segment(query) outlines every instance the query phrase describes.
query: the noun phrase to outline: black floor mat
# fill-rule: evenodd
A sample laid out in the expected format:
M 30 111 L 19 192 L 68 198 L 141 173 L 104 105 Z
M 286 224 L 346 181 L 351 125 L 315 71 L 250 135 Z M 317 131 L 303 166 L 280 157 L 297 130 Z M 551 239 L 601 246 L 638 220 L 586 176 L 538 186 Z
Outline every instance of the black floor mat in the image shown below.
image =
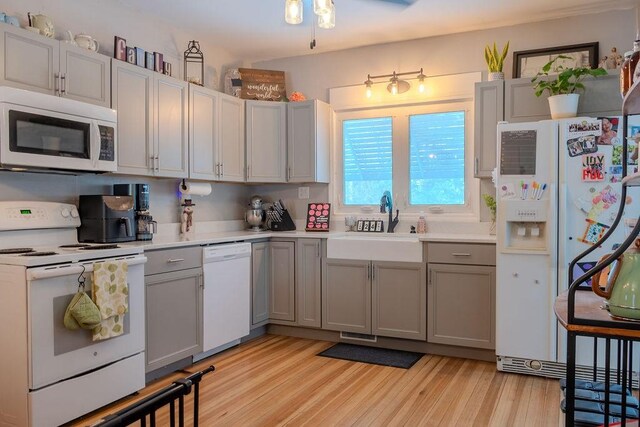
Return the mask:
M 408 369 L 416 363 L 424 354 L 405 351 L 385 349 L 365 346 L 342 343 L 339 343 L 318 354 L 320 356 L 353 361 Z

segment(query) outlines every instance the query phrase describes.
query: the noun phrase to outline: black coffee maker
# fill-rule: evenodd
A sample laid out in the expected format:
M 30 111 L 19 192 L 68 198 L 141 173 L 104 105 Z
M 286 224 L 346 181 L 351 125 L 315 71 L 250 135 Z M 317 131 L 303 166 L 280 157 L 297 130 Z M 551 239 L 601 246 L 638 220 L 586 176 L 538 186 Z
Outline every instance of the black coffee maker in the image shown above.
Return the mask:
M 153 218 L 149 212 L 149 206 L 150 188 L 149 184 L 114 184 L 114 195 L 128 196 L 132 196 L 134 201 L 135 223 L 135 230 L 136 240 L 152 240 L 153 234 L 157 232 L 157 222 Z

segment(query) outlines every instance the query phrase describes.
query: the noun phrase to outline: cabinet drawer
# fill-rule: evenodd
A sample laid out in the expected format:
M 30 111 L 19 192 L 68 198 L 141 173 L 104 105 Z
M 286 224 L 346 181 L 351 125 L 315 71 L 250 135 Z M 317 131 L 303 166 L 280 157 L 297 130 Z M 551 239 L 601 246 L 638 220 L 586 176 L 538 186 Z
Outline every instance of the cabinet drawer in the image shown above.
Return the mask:
M 492 244 L 441 243 L 428 243 L 427 252 L 428 263 L 460 264 L 483 265 L 495 265 L 496 261 L 496 247 Z
M 161 250 L 146 252 L 147 260 L 145 267 L 145 275 L 149 275 L 193 268 L 197 268 L 202 266 L 202 247 L 198 246 Z

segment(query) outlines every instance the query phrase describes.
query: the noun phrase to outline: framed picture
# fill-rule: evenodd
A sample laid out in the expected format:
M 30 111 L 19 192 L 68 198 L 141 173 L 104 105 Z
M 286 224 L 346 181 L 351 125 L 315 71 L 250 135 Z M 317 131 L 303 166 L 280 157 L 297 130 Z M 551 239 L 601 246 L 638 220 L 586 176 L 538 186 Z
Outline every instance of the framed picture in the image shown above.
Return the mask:
M 530 77 L 534 77 L 546 63 L 561 55 L 567 56 L 571 58 L 557 61 L 557 64 L 566 67 L 584 67 L 597 68 L 599 51 L 599 42 L 588 43 L 548 48 L 514 52 L 513 61 L 513 78 Z

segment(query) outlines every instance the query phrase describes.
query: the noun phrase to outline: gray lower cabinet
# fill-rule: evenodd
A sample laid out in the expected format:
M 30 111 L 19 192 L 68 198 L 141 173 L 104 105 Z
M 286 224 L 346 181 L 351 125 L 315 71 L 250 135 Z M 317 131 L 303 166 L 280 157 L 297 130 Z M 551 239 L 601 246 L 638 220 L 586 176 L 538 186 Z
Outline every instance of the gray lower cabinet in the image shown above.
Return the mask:
M 146 372 L 150 372 L 198 353 L 202 352 L 202 291 L 203 287 L 202 264 L 202 248 L 198 246 L 145 252 L 148 260 L 145 266 L 145 301 L 146 323 Z
M 427 342 L 452 345 L 488 349 L 495 349 L 495 267 L 489 266 L 449 264 L 428 263 L 428 270 L 428 335 Z
M 324 263 L 322 286 L 322 325 L 323 329 L 367 334 L 371 334 L 371 286 L 370 277 L 371 265 L 370 261 L 361 261 L 330 259 L 326 259 Z
M 269 296 L 269 318 L 272 323 L 276 323 L 285 322 L 289 324 L 296 321 L 295 310 L 295 241 L 271 241 L 269 244 L 270 271 Z
M 309 239 L 303 238 L 296 241 L 296 294 L 297 324 L 300 326 L 320 328 L 322 326 L 321 321 L 321 279 L 322 239 Z
M 421 340 L 426 340 L 427 297 L 426 292 L 426 275 L 424 266 L 420 263 L 384 262 L 373 262 L 372 267 L 372 335 Z
M 251 297 L 252 301 L 251 320 L 251 327 L 254 328 L 266 324 L 269 319 L 269 260 L 269 242 L 252 243 L 252 288 Z
M 381 336 L 422 340 L 426 340 L 426 278 L 424 266 L 420 263 L 380 262 L 327 259 L 324 266 L 322 297 L 322 328 L 331 330 L 369 334 Z

